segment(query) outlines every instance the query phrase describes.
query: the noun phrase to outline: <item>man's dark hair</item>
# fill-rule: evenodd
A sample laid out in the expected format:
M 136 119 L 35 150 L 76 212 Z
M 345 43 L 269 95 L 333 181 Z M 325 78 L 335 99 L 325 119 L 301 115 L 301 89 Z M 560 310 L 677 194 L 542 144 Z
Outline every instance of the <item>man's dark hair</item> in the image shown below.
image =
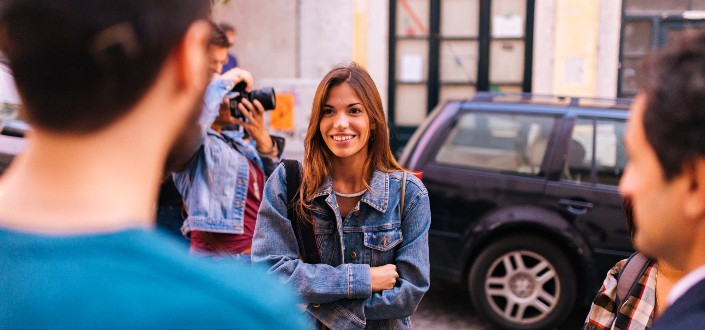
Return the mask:
M 220 29 L 227 33 L 227 32 L 231 32 L 235 33 L 237 32 L 235 27 L 233 25 L 223 22 L 222 21 L 219 25 Z
M 209 45 L 213 45 L 215 46 L 227 48 L 231 46 L 231 45 L 224 30 L 221 29 L 218 25 L 211 21 L 210 20 L 211 30 L 211 36 L 209 41 Z
M 663 169 L 666 180 L 670 180 L 677 176 L 698 157 L 705 156 L 705 30 L 694 30 L 687 33 L 683 37 L 650 56 L 644 61 L 642 75 L 640 80 L 641 88 L 647 98 L 644 116 L 644 126 L 646 139 L 653 148 Z
M 635 225 L 633 210 L 633 200 L 629 197 L 625 197 L 623 201 L 623 209 L 625 213 L 626 225 L 628 231 L 630 235 L 630 240 L 633 240 L 635 231 L 636 230 Z
M 209 2 L 201 0 L 122 0 L 106 1 L 84 0 L 3 0 L 4 4 L 0 8 L 0 46 L 8 57 L 19 92 L 25 104 L 27 119 L 36 127 L 55 132 L 88 133 L 98 131 L 126 114 L 140 99 L 155 80 L 169 53 L 178 45 L 187 29 L 195 20 L 208 18 Z

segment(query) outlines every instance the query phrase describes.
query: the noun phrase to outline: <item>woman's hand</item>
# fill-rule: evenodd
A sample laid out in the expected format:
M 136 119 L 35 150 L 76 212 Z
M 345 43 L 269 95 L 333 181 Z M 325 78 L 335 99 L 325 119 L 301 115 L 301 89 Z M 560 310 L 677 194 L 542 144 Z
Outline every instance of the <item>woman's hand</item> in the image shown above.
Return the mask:
M 386 264 L 386 265 L 375 267 L 370 267 L 370 280 L 371 288 L 372 292 L 380 292 L 384 290 L 388 290 L 392 289 L 396 285 L 396 281 L 399 276 L 397 272 L 395 264 Z

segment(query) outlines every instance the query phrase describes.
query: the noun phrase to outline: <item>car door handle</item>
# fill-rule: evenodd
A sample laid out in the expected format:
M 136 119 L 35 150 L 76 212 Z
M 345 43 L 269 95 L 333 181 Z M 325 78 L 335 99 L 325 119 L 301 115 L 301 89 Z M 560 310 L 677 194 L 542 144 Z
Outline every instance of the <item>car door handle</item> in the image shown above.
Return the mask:
M 560 205 L 565 205 L 567 210 L 571 213 L 577 215 L 583 215 L 587 213 L 589 209 L 591 209 L 594 205 L 593 203 L 574 200 L 568 199 L 563 199 L 559 200 Z

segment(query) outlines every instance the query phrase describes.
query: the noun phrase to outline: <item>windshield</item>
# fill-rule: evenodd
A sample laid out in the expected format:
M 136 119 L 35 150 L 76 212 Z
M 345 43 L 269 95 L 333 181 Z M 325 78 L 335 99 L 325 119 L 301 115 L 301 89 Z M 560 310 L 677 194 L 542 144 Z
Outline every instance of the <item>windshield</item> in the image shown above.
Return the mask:
M 9 125 L 15 122 L 19 115 L 20 111 L 20 103 L 21 105 L 20 97 L 15 86 L 15 81 L 12 77 L 12 73 L 4 56 L 0 52 L 0 126 Z
M 13 77 L 6 60 L 0 52 L 0 124 L 10 120 L 17 119 L 21 102 L 15 86 Z

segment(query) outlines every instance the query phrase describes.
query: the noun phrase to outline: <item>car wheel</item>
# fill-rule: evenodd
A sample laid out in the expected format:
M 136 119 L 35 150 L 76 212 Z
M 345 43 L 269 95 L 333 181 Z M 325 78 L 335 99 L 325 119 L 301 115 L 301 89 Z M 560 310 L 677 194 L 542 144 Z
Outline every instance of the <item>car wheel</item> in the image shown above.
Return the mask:
M 560 325 L 572 310 L 576 297 L 576 280 L 575 273 L 568 259 L 557 247 L 543 239 L 533 236 L 509 236 L 492 243 L 479 255 L 473 264 L 468 277 L 468 287 L 473 304 L 479 313 L 503 328 L 520 329 L 540 329 Z

